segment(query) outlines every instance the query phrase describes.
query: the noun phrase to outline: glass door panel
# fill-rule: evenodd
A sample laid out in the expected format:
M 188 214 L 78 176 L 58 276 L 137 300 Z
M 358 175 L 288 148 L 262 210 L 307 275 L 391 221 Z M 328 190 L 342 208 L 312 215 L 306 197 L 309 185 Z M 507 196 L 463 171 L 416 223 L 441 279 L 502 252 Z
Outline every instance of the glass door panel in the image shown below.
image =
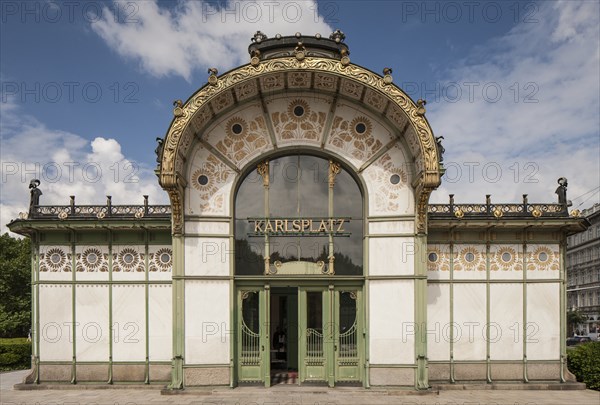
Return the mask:
M 327 359 L 330 351 L 331 335 L 328 330 L 327 326 L 329 323 L 329 302 L 326 290 L 321 289 L 320 290 L 299 288 L 299 306 L 298 304 L 301 337 L 300 335 L 299 346 L 300 368 L 299 373 L 300 382 L 315 381 L 327 382 L 327 367 L 328 363 Z
M 336 381 L 361 381 L 361 373 L 362 335 L 360 318 L 359 303 L 360 292 L 358 290 L 340 291 L 335 292 L 335 347 L 335 371 Z
M 268 290 L 261 289 L 251 290 L 247 289 L 238 291 L 238 337 L 237 341 L 238 363 L 238 380 L 241 382 L 264 382 L 267 387 L 270 383 L 269 342 L 268 327 L 269 309 Z

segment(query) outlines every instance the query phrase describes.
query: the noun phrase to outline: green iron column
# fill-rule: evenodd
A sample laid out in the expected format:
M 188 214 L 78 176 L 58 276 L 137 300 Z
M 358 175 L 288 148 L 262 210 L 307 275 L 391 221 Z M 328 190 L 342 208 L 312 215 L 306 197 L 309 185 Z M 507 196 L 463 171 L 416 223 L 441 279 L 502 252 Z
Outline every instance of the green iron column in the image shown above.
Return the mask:
M 172 235 L 173 255 L 173 279 L 172 283 L 173 293 L 173 348 L 172 371 L 172 380 L 169 389 L 183 389 L 184 340 L 184 280 L 181 278 L 184 274 L 184 238 L 182 234 Z
M 416 387 L 419 390 L 429 389 L 427 365 L 427 269 L 426 265 L 427 247 L 427 236 L 424 234 L 419 234 L 415 236 L 415 255 L 414 259 L 415 277 L 415 322 L 417 331 L 415 343 L 416 360 L 417 364 Z

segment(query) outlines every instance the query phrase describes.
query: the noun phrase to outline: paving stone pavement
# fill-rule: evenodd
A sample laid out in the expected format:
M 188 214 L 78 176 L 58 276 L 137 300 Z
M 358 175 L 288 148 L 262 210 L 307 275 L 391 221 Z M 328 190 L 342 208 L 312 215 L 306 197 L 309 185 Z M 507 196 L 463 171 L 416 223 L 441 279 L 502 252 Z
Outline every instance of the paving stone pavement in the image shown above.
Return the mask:
M 247 387 L 232 389 L 225 388 L 187 391 L 179 395 L 161 395 L 160 387 L 140 389 L 76 389 L 17 391 L 13 389 L 14 384 L 19 383 L 27 371 L 0 373 L 0 404 L 5 405 L 29 404 L 42 405 L 130 405 L 155 404 L 218 405 L 374 405 L 380 404 L 407 405 L 445 404 L 460 405 L 539 405 L 600 405 L 600 392 L 588 390 L 566 391 L 500 390 L 456 390 L 417 394 L 413 391 L 392 391 L 344 387 L 332 389 L 324 387 L 302 387 L 283 385 L 267 389 L 260 387 Z

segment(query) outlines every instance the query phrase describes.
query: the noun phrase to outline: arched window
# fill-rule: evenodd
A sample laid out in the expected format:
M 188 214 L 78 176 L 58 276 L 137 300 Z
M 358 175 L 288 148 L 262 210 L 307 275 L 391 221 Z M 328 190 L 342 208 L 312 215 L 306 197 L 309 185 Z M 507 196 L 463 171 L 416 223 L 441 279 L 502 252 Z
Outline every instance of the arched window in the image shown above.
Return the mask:
M 269 273 L 277 273 L 277 267 L 292 262 L 301 262 L 318 265 L 325 273 L 332 269 L 336 275 L 363 275 L 363 198 L 360 188 L 351 174 L 335 162 L 319 157 L 307 155 L 290 155 L 268 161 L 268 177 L 265 181 L 265 173 L 259 174 L 258 170 L 251 171 L 242 181 L 237 191 L 235 207 L 236 275 L 265 275 L 265 260 L 268 255 Z

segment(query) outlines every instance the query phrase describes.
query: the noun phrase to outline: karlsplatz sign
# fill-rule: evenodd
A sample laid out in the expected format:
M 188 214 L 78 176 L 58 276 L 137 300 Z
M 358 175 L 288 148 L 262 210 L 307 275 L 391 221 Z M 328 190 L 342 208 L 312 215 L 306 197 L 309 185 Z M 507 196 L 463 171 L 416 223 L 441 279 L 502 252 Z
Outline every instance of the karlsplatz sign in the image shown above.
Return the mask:
M 268 219 L 248 218 L 254 232 L 249 232 L 249 236 L 326 236 L 330 235 L 337 236 L 350 236 L 350 232 L 345 230 L 345 225 L 350 222 L 350 218 L 270 218 Z

